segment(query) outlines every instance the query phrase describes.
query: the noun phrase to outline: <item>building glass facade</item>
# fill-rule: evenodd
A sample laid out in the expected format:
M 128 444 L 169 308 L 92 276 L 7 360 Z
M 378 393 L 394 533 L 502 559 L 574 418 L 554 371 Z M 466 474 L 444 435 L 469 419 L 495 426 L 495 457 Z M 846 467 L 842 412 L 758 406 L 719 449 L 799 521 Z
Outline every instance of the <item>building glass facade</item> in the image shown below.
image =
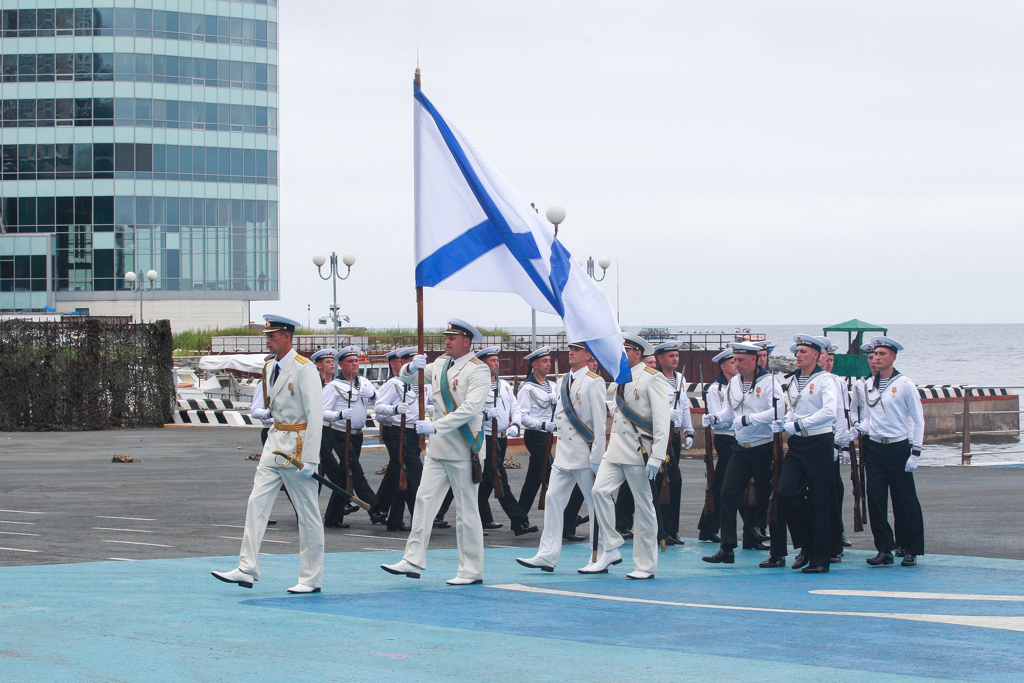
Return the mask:
M 52 234 L 49 271 L 57 303 L 74 310 L 76 301 L 135 300 L 122 278 L 127 271 L 158 270 L 154 299 L 277 299 L 279 290 L 277 0 L 0 0 L 2 75 L 0 86 L 0 209 L 6 234 Z M 12 258 L 0 281 L 13 292 L 26 282 L 32 293 L 39 265 L 29 258 L 29 278 L 21 278 Z M 0 309 L 11 307 L 0 297 Z

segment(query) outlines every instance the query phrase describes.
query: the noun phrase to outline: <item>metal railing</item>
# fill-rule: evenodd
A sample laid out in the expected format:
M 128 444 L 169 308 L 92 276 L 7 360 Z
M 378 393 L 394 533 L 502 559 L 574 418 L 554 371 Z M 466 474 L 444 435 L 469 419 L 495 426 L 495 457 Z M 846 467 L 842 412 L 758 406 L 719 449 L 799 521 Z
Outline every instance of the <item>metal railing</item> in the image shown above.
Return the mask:
M 972 455 L 981 455 L 981 453 L 971 453 L 971 441 L 972 435 L 997 435 L 1020 436 L 1019 421 L 1017 429 L 975 431 L 971 429 L 972 420 L 971 405 L 972 392 L 976 392 L 991 387 L 975 387 L 963 385 L 962 388 L 964 392 L 964 407 L 963 412 L 954 413 L 954 416 L 962 416 L 962 430 L 954 433 L 962 435 L 961 465 L 971 465 Z M 1019 417 L 1024 411 L 983 411 L 976 414 L 980 415 L 1015 414 Z M 999 451 L 998 455 L 1009 454 L 1022 454 L 1024 450 L 1015 450 L 1011 451 Z M 1024 389 L 1024 386 L 1003 386 L 999 389 Z M 981 398 L 987 397 L 980 394 L 975 395 Z

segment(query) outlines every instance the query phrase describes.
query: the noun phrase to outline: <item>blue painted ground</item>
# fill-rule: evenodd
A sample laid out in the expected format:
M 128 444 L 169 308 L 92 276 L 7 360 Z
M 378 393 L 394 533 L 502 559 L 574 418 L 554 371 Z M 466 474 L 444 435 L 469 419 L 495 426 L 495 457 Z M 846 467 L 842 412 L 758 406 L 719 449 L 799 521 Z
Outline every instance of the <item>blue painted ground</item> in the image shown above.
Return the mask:
M 712 546 L 691 541 L 662 555 L 658 579 L 639 582 L 625 581 L 629 559 L 606 576 L 585 577 L 575 573 L 590 553 L 582 546 L 567 547 L 560 569 L 551 575 L 530 571 L 513 563 L 518 549 L 488 549 L 485 586 L 453 588 L 442 583 L 455 573 L 455 550 L 430 551 L 430 568 L 419 581 L 384 574 L 378 564 L 399 559 L 395 553 L 346 553 L 327 556 L 324 594 L 288 597 L 299 564 L 295 554 L 261 557 L 264 578 L 250 591 L 213 580 L 210 569 L 232 569 L 236 558 L 204 558 L 0 568 L 0 681 L 386 681 L 390 683 L 429 681 L 865 681 L 880 682 L 920 680 L 1017 681 L 1024 679 L 1024 631 L 868 617 L 708 609 L 512 591 L 494 586 L 513 584 L 592 595 L 746 608 L 1024 618 L 1024 602 L 815 595 L 810 590 L 890 591 L 1024 596 L 1024 562 L 928 555 L 917 568 L 868 568 L 863 561 L 868 553 L 854 551 L 827 576 L 807 576 L 791 570 L 759 570 L 755 565 L 765 553 L 739 552 L 735 567 L 711 566 L 698 560 Z

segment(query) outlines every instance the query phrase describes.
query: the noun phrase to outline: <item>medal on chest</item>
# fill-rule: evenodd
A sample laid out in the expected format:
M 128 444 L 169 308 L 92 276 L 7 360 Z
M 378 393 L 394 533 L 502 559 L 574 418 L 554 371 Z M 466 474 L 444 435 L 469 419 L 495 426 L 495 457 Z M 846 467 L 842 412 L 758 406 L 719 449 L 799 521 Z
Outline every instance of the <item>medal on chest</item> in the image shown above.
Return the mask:
M 575 397 L 577 404 L 581 404 L 581 397 L 579 393 L 577 393 Z
M 457 389 L 458 381 L 458 379 L 454 379 L 452 383 L 452 389 L 453 391 Z
M 639 391 L 638 388 L 634 388 L 634 394 L 635 400 L 639 401 L 640 399 Z
M 813 395 L 814 391 L 814 385 L 812 382 L 809 386 L 809 395 Z
M 290 383 L 288 384 L 288 388 L 292 396 L 294 396 L 295 391 L 294 393 L 293 385 L 294 384 Z
M 756 398 L 760 398 L 761 391 L 761 387 L 756 387 L 755 392 L 755 396 Z
M 897 387 L 894 386 L 891 391 L 892 397 L 893 395 L 894 399 L 897 393 Z

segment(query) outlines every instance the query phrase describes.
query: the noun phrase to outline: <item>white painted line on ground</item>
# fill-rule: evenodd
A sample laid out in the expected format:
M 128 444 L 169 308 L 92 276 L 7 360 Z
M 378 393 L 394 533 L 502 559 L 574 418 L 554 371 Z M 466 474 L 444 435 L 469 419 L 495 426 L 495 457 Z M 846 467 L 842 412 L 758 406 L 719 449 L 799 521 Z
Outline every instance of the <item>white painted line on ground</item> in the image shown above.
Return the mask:
M 21 525 L 33 525 L 36 523 L 30 522 L 16 521 L 4 520 L 0 520 L 0 523 L 14 524 Z
M 149 530 L 126 529 L 118 528 L 93 527 L 92 530 L 107 530 L 121 532 L 146 533 L 154 533 L 153 531 Z
M 175 546 L 161 544 L 137 542 L 117 540 L 110 540 L 104 539 L 103 542 L 126 544 L 141 545 L 148 546 L 169 548 L 173 548 Z
M 3 547 L 0 547 L 0 550 L 4 551 L 8 551 L 25 552 L 36 553 L 40 551 L 35 550 L 23 549 Z
M 131 562 L 136 561 L 138 560 L 128 558 L 112 557 L 111 558 L 107 558 L 108 560 L 113 561 L 124 561 Z
M 96 516 L 96 518 L 107 519 L 115 519 L 133 521 L 158 521 L 157 519 L 145 518 L 124 517 L 120 516 Z
M 394 537 L 371 535 L 362 534 L 354 533 L 344 533 L 340 535 L 356 537 L 377 539 L 378 540 L 398 540 L 404 542 L 408 539 L 399 537 Z
M 221 539 L 232 540 L 243 540 L 243 538 L 241 537 L 233 537 L 219 536 L 217 537 Z
M 282 541 L 263 538 L 263 543 L 292 544 L 288 541 Z M 234 537 L 218 536 L 218 538 L 230 540 L 243 540 L 243 537 Z
M 811 594 L 839 596 L 868 597 L 911 599 L 954 600 L 971 601 L 995 601 L 1024 602 L 1024 596 L 1016 595 L 968 594 L 919 592 L 877 591 L 853 590 L 837 590 L 810 590 Z
M 220 527 L 233 528 L 244 529 L 244 526 L 237 525 L 221 524 L 212 524 L 209 526 Z
M 485 547 L 490 548 L 515 548 L 519 546 L 516 546 L 496 545 L 490 545 Z
M 521 592 L 584 598 L 599 600 L 714 610 L 759 612 L 764 613 L 835 616 L 865 617 L 948 624 L 1024 632 L 1024 617 L 894 613 L 829 611 L 819 610 L 801 610 L 675 602 L 549 589 L 528 586 L 520 584 L 491 585 L 491 588 Z
M 27 514 L 36 515 L 47 514 L 43 512 L 24 511 L 18 510 L 14 510 L 0 509 L 0 512 L 7 513 Z
M 0 531 L 0 534 L 5 535 L 33 536 L 37 537 L 41 534 L 22 532 L 16 532 Z

